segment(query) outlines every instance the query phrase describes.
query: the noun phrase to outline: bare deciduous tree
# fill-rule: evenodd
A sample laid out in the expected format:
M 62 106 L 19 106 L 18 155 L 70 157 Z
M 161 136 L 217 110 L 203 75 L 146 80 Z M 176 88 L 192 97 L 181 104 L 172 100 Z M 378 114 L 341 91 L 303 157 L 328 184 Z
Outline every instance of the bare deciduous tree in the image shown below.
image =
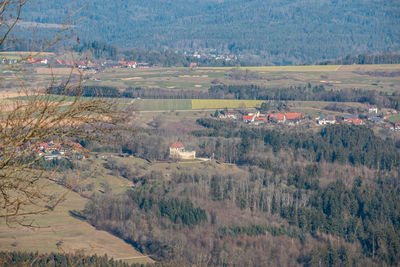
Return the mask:
M 23 65 L 28 58 L 38 56 L 59 41 L 63 32 L 69 29 L 70 18 L 80 10 L 72 12 L 66 19 L 52 39 L 47 41 L 43 49 L 39 51 L 29 53 L 15 64 L 4 68 L 14 70 L 16 80 L 20 85 L 20 90 L 24 97 L 0 102 L 0 218 L 10 221 L 24 222 L 25 215 L 38 214 L 50 211 L 63 199 L 64 195 L 49 193 L 48 186 L 54 172 L 41 168 L 39 162 L 43 159 L 38 151 L 39 143 L 55 139 L 60 143 L 67 144 L 72 140 L 83 138 L 95 138 L 100 134 L 115 129 L 116 124 L 123 120 L 116 103 L 100 97 L 94 98 L 81 98 L 80 94 L 83 71 L 72 68 L 67 79 L 65 79 L 62 85 L 57 85 L 54 76 L 47 86 L 61 86 L 66 94 L 56 96 L 47 94 L 40 90 L 34 90 L 26 85 L 21 69 L 15 67 Z M 27 0 L 0 0 L 0 47 L 4 48 L 10 35 L 20 19 L 22 9 L 27 7 Z M 74 96 L 66 96 L 69 90 L 75 91 Z M 0 90 L 4 89 L 0 78 Z

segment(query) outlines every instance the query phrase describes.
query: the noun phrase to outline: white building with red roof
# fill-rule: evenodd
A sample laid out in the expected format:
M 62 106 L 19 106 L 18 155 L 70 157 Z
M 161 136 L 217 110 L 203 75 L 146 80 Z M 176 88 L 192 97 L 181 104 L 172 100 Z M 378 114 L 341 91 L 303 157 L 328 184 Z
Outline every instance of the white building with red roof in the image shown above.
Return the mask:
M 184 147 L 183 143 L 179 142 L 174 142 L 170 147 L 170 156 L 171 158 L 180 159 L 195 159 L 196 157 L 196 151 L 185 151 L 185 147 Z

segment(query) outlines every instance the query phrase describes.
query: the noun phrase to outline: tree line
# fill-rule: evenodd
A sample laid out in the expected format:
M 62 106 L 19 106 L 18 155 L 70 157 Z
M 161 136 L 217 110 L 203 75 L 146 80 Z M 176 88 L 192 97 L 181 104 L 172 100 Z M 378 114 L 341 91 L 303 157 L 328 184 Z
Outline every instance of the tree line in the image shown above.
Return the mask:
M 328 90 L 322 85 L 318 85 L 312 86 L 309 84 L 305 86 L 292 86 L 288 88 L 272 88 L 256 85 L 215 85 L 210 87 L 207 92 L 196 90 L 174 90 L 155 88 L 140 88 L 142 87 L 119 89 L 115 87 L 103 86 L 85 86 L 66 91 L 63 87 L 51 87 L 46 90 L 48 94 L 68 95 L 73 96 L 78 95 L 86 97 L 137 98 L 162 99 L 220 99 L 261 100 L 290 101 L 318 101 L 341 102 L 353 102 L 366 103 L 380 107 L 400 109 L 400 99 L 396 94 L 390 95 L 375 90 L 355 89 Z
M 21 267 L 30 266 L 34 267 L 47 266 L 56 266 L 65 267 L 74 266 L 79 267 L 88 266 L 111 267 L 171 267 L 174 265 L 160 263 L 150 264 L 130 264 L 110 258 L 107 255 L 103 256 L 94 255 L 90 256 L 84 255 L 80 253 L 67 253 L 55 252 L 49 253 L 6 251 L 0 251 L 0 264 L 5 267 Z
M 321 65 L 340 65 L 363 64 L 400 64 L 400 54 L 398 53 L 380 53 L 378 54 L 363 54 L 355 56 L 349 55 L 343 58 L 335 60 L 332 60 L 324 61 L 317 64 Z

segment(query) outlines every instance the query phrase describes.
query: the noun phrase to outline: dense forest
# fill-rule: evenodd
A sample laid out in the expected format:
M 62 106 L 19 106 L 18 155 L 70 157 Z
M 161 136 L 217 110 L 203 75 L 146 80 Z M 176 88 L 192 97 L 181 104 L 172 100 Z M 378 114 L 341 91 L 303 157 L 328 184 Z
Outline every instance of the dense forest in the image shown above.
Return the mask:
M 255 64 L 295 64 L 310 63 L 357 54 L 380 52 L 395 52 L 399 50 L 399 3 L 395 1 L 333 1 L 295 0 L 279 1 L 245 0 L 220 1 L 216 0 L 192 1 L 177 0 L 173 1 L 135 1 L 127 2 L 123 0 L 112 1 L 84 0 L 71 2 L 48 0 L 40 0 L 24 9 L 22 17 L 26 23 L 20 25 L 26 27 L 30 22 L 59 24 L 67 14 L 67 8 L 73 9 L 84 5 L 88 5 L 76 18 L 88 16 L 74 29 L 83 41 L 107 41 L 120 48 L 144 48 L 148 50 L 171 50 L 239 55 L 243 59 L 251 60 Z M 41 32 L 51 31 L 55 32 L 56 28 L 41 27 Z
M 95 255 L 89 256 L 79 253 L 72 254 L 62 253 L 52 253 L 46 254 L 23 252 L 8 252 L 2 251 L 0 254 L 0 264 L 4 267 L 24 267 L 29 266 L 33 267 L 48 266 L 68 267 L 72 266 L 79 267 L 89 266 L 106 267 L 173 267 L 174 265 L 158 263 L 152 264 L 129 264 L 111 259 L 107 255 L 103 256 L 99 256 Z
M 356 56 L 351 56 L 349 55 L 341 59 L 324 61 L 317 64 L 324 65 L 340 65 L 363 64 L 400 64 L 400 54 L 398 53 L 381 53 L 379 54 L 363 54 Z

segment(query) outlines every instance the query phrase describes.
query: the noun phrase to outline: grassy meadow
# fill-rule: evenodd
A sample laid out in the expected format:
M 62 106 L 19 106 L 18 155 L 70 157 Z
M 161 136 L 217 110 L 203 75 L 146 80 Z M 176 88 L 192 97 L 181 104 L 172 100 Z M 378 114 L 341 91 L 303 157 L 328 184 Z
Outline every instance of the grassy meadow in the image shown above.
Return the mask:
M 107 232 L 95 229 L 88 223 L 70 215 L 70 210 L 82 210 L 87 202 L 87 199 L 74 192 L 68 192 L 64 201 L 55 208 L 55 210 L 44 215 L 30 216 L 26 218 L 26 222 L 32 222 L 33 227 L 25 227 L 17 225 L 8 226 L 3 222 L 0 223 L 0 249 L 12 251 L 51 252 L 60 252 L 58 251 L 71 252 L 82 251 L 88 255 L 96 254 L 101 255 L 105 254 L 116 259 L 123 259 L 130 263 L 140 263 L 153 262 L 150 258 L 146 257 L 136 250 L 129 244 Z M 104 159 L 92 159 L 81 162 L 83 171 L 78 174 L 73 171 L 67 171 L 62 174 L 67 178 L 67 183 L 77 183 L 82 186 L 93 183 L 93 192 L 101 192 L 104 188 L 105 183 L 115 193 L 121 193 L 132 186 L 131 182 L 123 178 L 112 173 L 103 167 Z M 50 183 L 46 189 L 60 196 L 66 192 L 66 189 L 56 184 Z
M 400 65 L 348 65 L 344 66 L 336 65 L 311 65 L 309 66 L 276 66 L 254 67 L 242 67 L 238 68 L 226 67 L 201 67 L 196 69 L 182 68 L 164 68 L 107 70 L 92 75 L 85 81 L 85 85 L 95 85 L 114 86 L 120 88 L 132 87 L 155 88 L 174 90 L 206 90 L 214 84 L 222 83 L 227 84 L 256 84 L 271 87 L 286 87 L 302 85 L 309 83 L 313 85 L 322 84 L 328 89 L 359 88 L 390 92 L 394 92 L 400 88 L 400 79 L 397 73 L 400 69 Z M 256 73 L 256 78 L 242 79 L 233 79 L 231 73 L 238 70 L 244 71 L 247 70 Z
M 137 263 L 151 262 L 150 258 L 144 257 L 130 245 L 109 233 L 96 229 L 86 222 L 73 217 L 69 213 L 70 210 L 79 210 L 83 208 L 87 200 L 73 192 L 69 192 L 66 197 L 66 200 L 62 203 L 52 212 L 45 215 L 32 216 L 28 217 L 28 221 L 32 221 L 34 227 L 12 226 L 11 227 L 2 222 L 0 225 L 0 250 L 16 251 L 49 252 L 60 252 L 58 251 L 71 252 L 82 251 L 86 254 L 90 255 L 95 254 L 102 255 L 106 254 L 114 259 L 133 258 Z M 61 194 L 66 190 L 57 185 L 52 185 L 49 189 Z

